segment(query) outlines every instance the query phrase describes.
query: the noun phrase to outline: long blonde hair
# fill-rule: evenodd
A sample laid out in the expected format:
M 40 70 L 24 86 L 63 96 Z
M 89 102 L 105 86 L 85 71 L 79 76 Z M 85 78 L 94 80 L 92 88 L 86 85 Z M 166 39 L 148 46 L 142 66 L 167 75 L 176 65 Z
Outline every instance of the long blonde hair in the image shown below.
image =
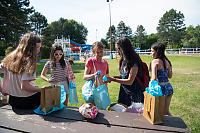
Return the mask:
M 18 47 L 13 51 L 6 56 L 3 60 L 2 62 L 4 67 L 6 67 L 6 68 L 14 73 L 21 74 L 25 71 L 30 74 L 34 74 L 35 70 L 36 72 L 37 54 L 37 48 L 36 43 L 41 43 L 41 39 L 38 36 L 31 33 L 26 33 L 22 38 L 19 43 Z

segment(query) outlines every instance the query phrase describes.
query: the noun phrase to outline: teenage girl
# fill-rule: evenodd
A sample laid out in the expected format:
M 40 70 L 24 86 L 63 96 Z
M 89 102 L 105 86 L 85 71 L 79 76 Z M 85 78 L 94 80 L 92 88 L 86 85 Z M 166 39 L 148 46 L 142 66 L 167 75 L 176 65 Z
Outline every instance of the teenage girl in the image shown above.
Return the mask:
M 168 79 L 168 78 L 172 78 L 172 67 L 171 63 L 167 57 L 165 55 L 165 45 L 161 43 L 154 43 L 151 48 L 152 54 L 153 59 L 150 65 L 151 65 L 150 69 L 152 70 L 152 80 L 156 80 L 158 81 L 163 93 L 166 97 L 165 102 L 165 115 L 171 115 L 169 111 L 170 102 L 173 94 L 173 89 Z

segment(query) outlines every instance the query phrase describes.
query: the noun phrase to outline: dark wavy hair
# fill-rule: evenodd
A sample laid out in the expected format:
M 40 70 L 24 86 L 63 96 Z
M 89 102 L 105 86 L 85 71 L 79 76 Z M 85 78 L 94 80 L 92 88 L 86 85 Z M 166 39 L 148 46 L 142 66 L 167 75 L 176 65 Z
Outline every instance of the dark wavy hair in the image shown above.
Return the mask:
M 56 44 L 58 43 L 54 44 L 53 45 L 51 49 L 50 58 L 50 62 L 52 67 L 56 67 L 56 63 L 54 53 L 56 52 L 54 51 L 61 50 L 63 53 L 63 50 L 61 44 Z M 65 65 L 64 55 L 64 53 L 59 61 L 61 63 L 59 64 L 63 67 L 61 68 L 65 68 L 66 64 Z
M 156 55 L 155 59 L 161 59 L 163 62 L 165 67 L 165 59 L 169 62 L 170 66 L 172 66 L 170 61 L 169 60 L 165 55 L 165 51 L 166 47 L 164 44 L 157 42 L 153 44 L 152 44 L 151 48 L 155 50 L 157 53 L 157 57 Z
M 118 47 L 118 52 L 120 56 L 121 60 L 120 61 L 120 68 L 122 63 L 123 58 L 124 58 L 126 62 L 127 60 L 127 64 L 130 71 L 130 66 L 134 61 L 138 63 L 138 68 L 141 68 L 141 65 L 142 61 L 138 54 L 136 53 L 134 48 L 131 42 L 127 37 L 122 37 L 124 38 L 120 38 L 116 43 L 116 44 Z

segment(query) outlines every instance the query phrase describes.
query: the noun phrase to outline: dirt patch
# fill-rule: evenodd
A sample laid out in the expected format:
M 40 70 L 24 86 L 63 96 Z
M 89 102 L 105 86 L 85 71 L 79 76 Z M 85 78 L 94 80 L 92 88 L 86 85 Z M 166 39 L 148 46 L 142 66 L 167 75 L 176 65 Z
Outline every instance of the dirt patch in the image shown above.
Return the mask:
M 200 74 L 200 72 L 198 71 L 194 71 L 190 69 L 182 68 L 174 68 L 173 71 L 173 73 L 184 74 L 188 75 L 193 74 L 198 75 L 196 74 Z
M 196 82 L 196 84 L 198 87 L 199 89 L 200 87 L 200 83 L 198 82 Z

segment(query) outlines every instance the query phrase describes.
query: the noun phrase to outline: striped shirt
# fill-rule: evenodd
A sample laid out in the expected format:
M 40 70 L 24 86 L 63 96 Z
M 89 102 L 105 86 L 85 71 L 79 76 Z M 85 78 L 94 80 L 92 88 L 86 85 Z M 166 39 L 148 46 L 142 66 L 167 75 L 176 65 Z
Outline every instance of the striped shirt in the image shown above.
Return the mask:
M 61 64 L 60 66 L 60 62 L 56 62 L 56 67 L 53 67 L 50 62 L 50 61 L 47 62 L 44 67 L 46 67 L 44 68 L 50 70 L 51 76 L 50 80 L 48 81 L 52 82 L 56 82 L 67 81 L 65 80 L 69 79 L 69 73 L 72 71 L 71 66 L 69 62 L 70 61 L 65 60 L 66 64 L 65 68 L 62 68 Z

